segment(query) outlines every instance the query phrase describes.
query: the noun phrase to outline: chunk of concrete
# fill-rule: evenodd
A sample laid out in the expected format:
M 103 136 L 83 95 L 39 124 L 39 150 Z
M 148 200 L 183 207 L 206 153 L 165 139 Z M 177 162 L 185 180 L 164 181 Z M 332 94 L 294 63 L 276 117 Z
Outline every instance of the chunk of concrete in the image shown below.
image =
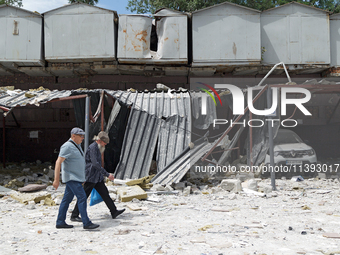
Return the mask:
M 250 172 L 240 172 L 236 174 L 236 178 L 240 180 L 242 182 L 243 182 L 249 179 L 253 179 L 254 177 L 254 173 Z M 247 165 L 243 165 L 239 164 L 246 169 Z
M 151 191 L 166 191 L 165 187 L 164 187 L 160 184 L 155 184 L 151 189 Z
M 49 197 L 46 197 L 44 201 L 44 205 L 52 206 L 56 206 L 56 204 L 54 200 Z
M 238 192 L 242 191 L 241 181 L 237 179 L 224 179 L 226 180 L 222 180 L 220 187 L 225 190 L 232 192 Z
M 14 199 L 24 204 L 28 204 L 30 200 L 31 201 L 35 201 L 33 202 L 38 203 L 42 200 L 44 200 L 47 198 L 51 198 L 51 194 L 47 193 L 49 192 L 41 191 L 43 192 L 30 193 L 26 193 L 12 192 L 10 196 Z
M 27 209 L 31 210 L 36 209 L 35 202 L 33 201 L 29 201 L 27 205 Z
M 130 204 L 126 206 L 131 210 L 134 211 L 142 210 L 142 208 L 138 206 L 133 204 Z
M 119 187 L 117 190 L 117 194 L 119 195 L 121 202 L 128 202 L 132 200 L 133 198 L 140 199 L 147 199 L 147 194 L 140 186 L 136 185 L 132 186 L 124 187 Z
M 246 194 L 250 194 L 255 195 L 262 197 L 264 197 L 267 195 L 264 193 L 259 192 L 246 188 L 243 189 L 243 190 Z
M 250 179 L 242 183 L 242 188 L 246 188 L 254 191 L 258 191 L 258 185 L 256 180 L 254 179 Z
M 258 192 L 261 192 L 266 194 L 272 192 L 272 186 L 268 185 L 262 185 L 258 188 Z
M 187 186 L 187 187 L 183 189 L 183 195 L 186 196 L 190 195 L 191 190 L 191 186 Z
M 12 179 L 14 180 L 9 181 L 9 183 L 5 185 L 6 188 L 10 188 L 15 189 L 19 187 L 23 187 L 24 186 L 24 182 L 21 182 L 16 179 Z
M 177 190 L 183 190 L 185 187 L 185 183 L 183 182 L 178 182 L 180 183 L 176 183 L 174 186 L 174 189 Z
M 46 170 L 46 174 L 50 179 L 54 179 L 54 177 L 55 173 L 53 169 L 48 169 Z
M 114 186 L 107 186 L 107 188 L 110 194 L 111 193 L 117 194 L 117 188 Z

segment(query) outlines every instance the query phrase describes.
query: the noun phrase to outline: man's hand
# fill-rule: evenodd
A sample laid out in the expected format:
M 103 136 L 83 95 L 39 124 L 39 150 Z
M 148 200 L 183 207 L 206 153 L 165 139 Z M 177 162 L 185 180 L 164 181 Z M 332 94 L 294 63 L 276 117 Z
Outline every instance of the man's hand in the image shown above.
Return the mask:
M 57 189 L 59 186 L 59 180 L 54 180 L 53 185 L 53 186 L 57 191 Z
M 111 174 L 107 177 L 112 181 L 114 180 L 114 176 Z

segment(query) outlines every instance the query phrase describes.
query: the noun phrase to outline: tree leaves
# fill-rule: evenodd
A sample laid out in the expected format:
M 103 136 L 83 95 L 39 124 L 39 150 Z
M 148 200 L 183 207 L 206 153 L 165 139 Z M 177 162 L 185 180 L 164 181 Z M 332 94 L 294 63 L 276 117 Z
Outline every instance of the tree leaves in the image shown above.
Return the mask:
M 69 0 L 69 3 L 78 3 L 76 2 L 84 3 L 88 4 L 93 5 L 97 4 L 99 0 Z
M 180 11 L 187 12 L 191 12 L 205 8 L 213 5 L 222 3 L 227 1 L 225 0 L 129 0 L 128 3 L 127 10 L 138 13 L 148 13 L 153 14 L 156 10 L 164 7 L 175 10 Z M 229 0 L 229 2 L 244 6 L 262 11 L 268 9 L 276 7 L 294 1 L 294 0 Z M 337 13 L 340 11 L 340 0 L 295 0 L 300 3 Z
M 5 4 L 11 5 L 12 6 L 21 7 L 23 6 L 22 1 L 23 0 L 0 0 L 0 5 Z

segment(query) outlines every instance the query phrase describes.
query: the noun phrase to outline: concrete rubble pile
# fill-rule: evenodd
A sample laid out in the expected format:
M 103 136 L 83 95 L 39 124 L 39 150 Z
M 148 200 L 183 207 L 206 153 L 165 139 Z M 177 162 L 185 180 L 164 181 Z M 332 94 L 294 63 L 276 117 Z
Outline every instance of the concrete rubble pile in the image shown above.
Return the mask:
M 16 190 L 29 184 L 44 184 L 48 185 L 52 184 L 54 177 L 54 170 L 50 162 L 46 162 L 42 163 L 42 162 L 38 160 L 34 163 L 23 163 L 19 165 L 17 164 L 9 164 L 6 168 L 2 168 L 0 173 L 0 185 L 4 186 L 4 187 Z
M 337 178 L 333 179 L 326 179 L 322 173 L 317 177 L 306 180 L 298 176 L 294 177 L 290 180 L 277 180 L 280 181 L 285 181 L 289 184 L 283 189 L 276 191 L 272 191 L 272 187 L 269 179 L 260 179 L 258 173 L 244 173 L 236 172 L 231 175 L 228 174 L 216 176 L 207 176 L 199 178 L 190 175 L 179 183 L 174 183 L 171 185 L 151 184 L 152 176 L 148 176 L 135 180 L 121 180 L 115 179 L 113 183 L 107 179 L 106 184 L 112 198 L 121 202 L 127 202 L 143 200 L 149 201 L 156 200 L 158 195 L 176 195 L 180 196 L 199 195 L 211 195 L 217 199 L 227 199 L 231 200 L 236 199 L 240 196 L 256 196 L 266 198 L 277 197 L 283 190 L 300 191 L 302 195 L 305 189 L 313 189 L 317 192 L 324 183 L 332 182 L 335 184 L 339 182 Z M 51 206 L 60 204 L 65 187 L 63 183 L 57 191 L 53 188 L 52 184 L 54 176 L 54 172 L 52 164 L 48 162 L 44 163 L 38 161 L 33 164 L 9 165 L 4 172 L 4 168 L 0 177 L 0 185 L 4 185 L 0 191 L 0 197 L 9 197 L 26 205 L 32 209 L 36 208 L 36 204 Z M 138 211 L 138 207 L 132 209 Z
M 149 189 L 143 191 L 148 194 L 146 199 L 133 198 L 127 202 L 121 202 L 119 193 L 122 188 L 141 187 L 137 185 L 127 186 L 127 181 L 115 180 L 117 183 L 107 182 L 108 189 L 118 208 L 127 208 L 119 219 L 112 220 L 104 203 L 88 208 L 90 215 L 101 220 L 105 226 L 98 232 L 85 233 L 79 224 L 75 228 L 75 233 L 82 237 L 69 243 L 64 231 L 56 231 L 54 226 L 58 207 L 44 205 L 42 201 L 36 203 L 31 201 L 24 205 L 8 195 L 0 199 L 0 216 L 3 222 L 0 226 L 4 234 L 3 241 L 12 245 L 5 247 L 4 253 L 10 254 L 11 249 L 21 253 L 27 250 L 33 255 L 35 247 L 48 247 L 40 243 L 49 242 L 53 246 L 48 250 L 59 252 L 63 249 L 72 251 L 80 250 L 90 253 L 105 254 L 109 252 L 120 254 L 130 254 L 134 252 L 140 254 L 221 254 L 254 254 L 331 254 L 339 251 L 337 239 L 339 238 L 338 221 L 340 211 L 336 204 L 340 196 L 338 179 L 311 178 L 307 179 L 298 177 L 287 179 L 276 179 L 276 191 L 271 190 L 271 179 L 250 178 L 246 179 L 201 180 L 187 179 L 176 184 L 165 186 L 155 184 Z M 55 202 L 63 193 L 63 184 L 59 191 L 53 191 L 49 185 L 43 192 L 47 192 Z M 6 217 L 10 218 L 13 224 L 17 224 L 24 230 L 10 234 L 15 228 L 7 228 Z M 27 236 L 28 229 L 32 229 L 32 235 L 38 240 L 35 246 L 29 244 L 35 240 Z M 112 237 L 119 241 L 112 245 Z M 27 209 L 35 209 L 32 213 L 27 213 Z M 92 241 L 83 243 L 84 238 Z M 20 218 L 20 213 L 28 216 Z M 26 220 L 27 224 L 19 223 Z M 71 207 L 75 204 L 73 200 Z

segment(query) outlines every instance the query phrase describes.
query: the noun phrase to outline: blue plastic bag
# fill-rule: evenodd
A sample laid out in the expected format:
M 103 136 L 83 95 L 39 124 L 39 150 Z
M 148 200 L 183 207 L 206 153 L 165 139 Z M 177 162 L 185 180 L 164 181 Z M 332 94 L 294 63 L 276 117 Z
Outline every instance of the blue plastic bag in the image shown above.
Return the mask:
M 99 203 L 103 201 L 102 197 L 100 195 L 97 190 L 93 188 L 91 193 L 90 206 L 92 206 Z

